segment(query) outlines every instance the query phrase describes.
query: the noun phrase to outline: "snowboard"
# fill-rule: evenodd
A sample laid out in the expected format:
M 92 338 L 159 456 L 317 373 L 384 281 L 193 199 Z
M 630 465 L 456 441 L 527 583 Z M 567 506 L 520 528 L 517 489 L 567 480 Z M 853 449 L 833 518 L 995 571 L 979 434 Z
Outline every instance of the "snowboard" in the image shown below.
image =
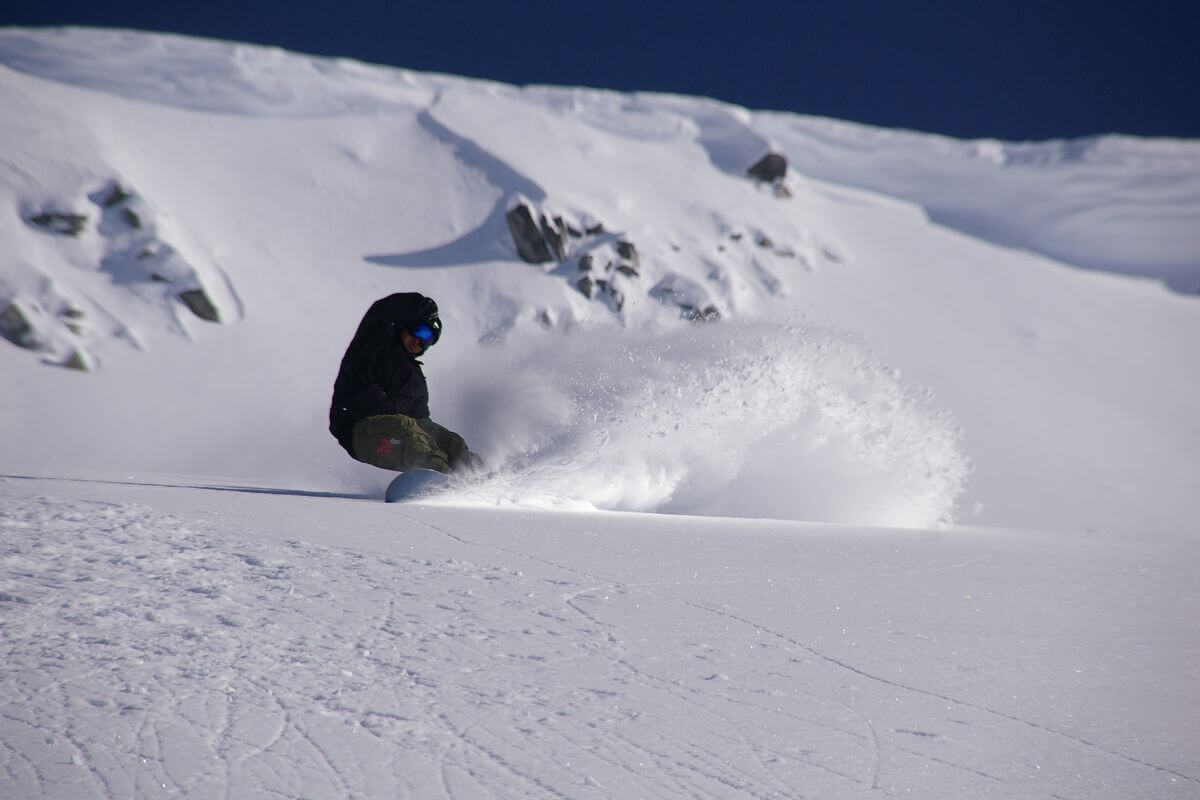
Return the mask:
M 415 469 L 403 472 L 396 476 L 391 482 L 386 491 L 385 501 L 389 503 L 411 501 L 432 495 L 449 485 L 449 477 L 445 474 L 434 470 L 424 469 Z

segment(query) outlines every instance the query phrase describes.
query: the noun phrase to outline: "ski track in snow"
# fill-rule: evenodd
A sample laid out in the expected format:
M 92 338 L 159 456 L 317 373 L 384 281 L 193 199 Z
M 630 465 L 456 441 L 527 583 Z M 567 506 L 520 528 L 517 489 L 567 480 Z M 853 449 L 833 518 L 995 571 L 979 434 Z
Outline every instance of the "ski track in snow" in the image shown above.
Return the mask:
M 399 525 L 427 530 L 477 557 L 432 559 L 257 539 L 212 523 L 181 519 L 138 505 L 8 498 L 0 515 L 3 560 L 0 794 L 6 797 L 385 797 L 839 797 L 889 793 L 915 775 L 964 796 L 1015 796 L 1026 789 L 1027 768 L 1049 753 L 1078 775 L 1119 774 L 1166 797 L 1195 796 L 1197 778 L 1003 711 L 873 674 L 805 643 L 802 633 L 775 629 L 715 604 L 688 599 L 681 584 L 625 582 L 467 536 L 398 511 Z M 998 741 L 1009 757 L 993 756 Z

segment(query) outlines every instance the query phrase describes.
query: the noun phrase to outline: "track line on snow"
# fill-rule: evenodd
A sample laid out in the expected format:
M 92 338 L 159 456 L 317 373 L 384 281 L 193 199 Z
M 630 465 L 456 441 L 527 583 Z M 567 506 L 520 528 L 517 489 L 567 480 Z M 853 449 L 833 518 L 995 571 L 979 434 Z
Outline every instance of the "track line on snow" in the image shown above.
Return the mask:
M 47 782 L 34 761 L 18 750 L 3 739 L 0 739 L 0 747 L 11 754 L 16 759 L 26 765 L 36 782 L 39 796 L 46 794 Z M 10 763 L 5 763 L 4 769 L 13 784 L 19 785 L 18 777 Z
M 461 731 L 456 730 L 449 720 L 445 720 L 449 728 L 463 745 L 473 750 L 484 757 L 488 762 L 522 782 L 536 788 L 539 793 L 535 796 L 542 797 L 550 796 L 564 800 L 572 800 L 570 795 L 563 793 L 535 775 L 531 774 L 514 764 L 494 749 L 471 739 L 468 733 L 484 718 L 491 714 L 484 714 L 469 726 Z
M 971 767 L 955 763 L 950 761 L 930 754 L 926 752 L 915 750 L 901 746 L 893 745 L 896 750 L 925 759 L 939 763 L 952 768 L 990 780 L 1002 783 L 1007 783 L 1006 779 L 998 776 L 993 775 Z
M 768 749 L 759 745 L 752 739 L 741 732 L 742 725 L 731 717 L 717 710 L 710 705 L 697 699 L 697 696 L 704 697 L 700 693 L 685 686 L 679 681 L 661 677 L 639 669 L 625 659 L 616 662 L 648 688 L 666 693 L 692 707 L 699 709 L 720 721 L 731 730 L 737 731 L 737 740 L 726 734 L 726 741 L 743 746 L 756 760 L 762 768 L 764 773 L 777 783 L 782 784 L 787 795 L 803 799 L 805 795 L 799 793 L 779 779 L 760 757 L 758 751 Z M 863 781 L 831 769 L 824 770 L 855 784 L 862 785 Z M 722 698 L 725 702 L 761 710 L 762 709 L 743 702 L 729 698 Z M 801 758 L 794 758 L 799 762 L 814 766 L 820 766 Z M 709 753 L 714 763 L 721 758 L 717 754 Z M 689 742 L 688 746 L 701 750 L 699 745 Z M 754 778 L 741 770 L 737 770 L 748 779 Z M 653 684 L 661 684 L 662 688 L 656 688 Z M 685 740 L 675 739 L 681 743 Z M 786 715 L 795 719 L 794 715 Z
M 647 587 L 679 585 L 679 582 L 652 582 L 628 584 L 589 572 L 576 569 L 517 549 L 500 546 L 490 542 L 474 541 L 447 531 L 432 523 L 405 515 L 409 521 L 431 530 L 461 544 L 473 547 L 483 547 L 520 558 L 587 579 L 597 584 L 571 593 L 564 596 L 564 602 L 583 617 L 602 629 L 611 629 L 611 625 L 600 621 L 577 602 L 578 598 L 604 590 L 611 592 L 625 592 Z M 684 769 L 730 788 L 738 782 L 722 779 L 719 774 L 706 774 L 664 753 L 658 753 L 655 758 Z M 867 785 L 866 781 L 804 758 L 794 758 L 798 762 L 861 786 Z M 644 680 L 666 681 L 640 672 L 625 660 L 617 662 Z M 668 599 L 710 613 L 714 611 L 704 606 L 676 598 Z M 877 779 L 880 759 L 878 738 L 874 737 L 876 747 L 874 772 Z M 695 699 L 678 693 L 676 698 L 686 703 L 695 704 Z M 868 738 L 853 732 L 839 729 L 834 726 L 840 733 L 858 738 Z M 689 784 L 685 791 L 694 795 L 696 791 L 702 791 L 694 784 Z M 728 719 L 715 711 L 704 706 L 699 706 L 719 718 Z M 733 615 L 728 615 L 733 619 L 766 630 Z M 665 775 L 674 774 L 663 764 L 659 764 Z M 783 634 L 770 631 L 774 635 L 785 639 Z M 672 777 L 678 783 L 678 775 Z M 745 786 L 741 791 L 750 791 Z M 805 795 L 791 795 L 801 798 Z M 753 743 L 747 743 L 753 749 Z
M 888 686 L 979 711 L 1026 726 L 1033 729 L 1054 735 L 1117 758 L 1194 783 L 1200 784 L 1200 779 L 1174 769 L 1149 762 L 1054 728 L 985 706 L 905 684 L 871 673 L 828 655 L 785 634 L 729 612 L 684 600 L 678 601 L 709 613 L 727 618 L 762 631 L 804 651 L 819 659 L 864 678 Z
M 624 586 L 620 582 L 612 581 L 591 573 L 583 571 L 518 550 L 504 547 L 488 542 L 474 541 L 451 533 L 438 526 L 405 514 L 404 518 L 464 545 L 475 547 L 484 547 L 504 553 L 522 558 L 594 581 L 619 587 Z

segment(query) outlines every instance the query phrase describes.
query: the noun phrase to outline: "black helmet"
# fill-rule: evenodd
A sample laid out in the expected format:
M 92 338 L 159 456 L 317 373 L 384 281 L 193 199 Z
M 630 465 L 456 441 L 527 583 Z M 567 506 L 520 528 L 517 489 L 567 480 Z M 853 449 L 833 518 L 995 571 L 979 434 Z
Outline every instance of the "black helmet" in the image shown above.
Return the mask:
M 414 316 L 405 325 L 405 329 L 422 342 L 426 348 L 433 345 L 440 337 L 442 327 L 436 302 L 429 298 L 421 296 L 414 310 Z
M 441 325 L 438 309 L 436 302 L 430 298 L 423 296 L 417 305 L 416 314 L 416 318 L 427 323 L 432 327 L 440 331 Z

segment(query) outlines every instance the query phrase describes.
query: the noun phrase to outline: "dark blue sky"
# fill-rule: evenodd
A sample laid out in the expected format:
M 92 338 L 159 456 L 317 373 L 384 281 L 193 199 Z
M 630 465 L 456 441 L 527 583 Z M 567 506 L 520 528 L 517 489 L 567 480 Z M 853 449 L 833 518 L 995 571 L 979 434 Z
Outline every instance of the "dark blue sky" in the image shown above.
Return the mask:
M 832 0 L 828 2 L 714 2 L 670 3 L 586 0 L 457 4 L 452 2 L 304 2 L 213 0 L 203 3 L 138 0 L 60 0 L 2 12 L 0 22 L 17 25 L 91 25 L 165 31 L 277 45 L 291 50 L 511 82 L 593 86 L 621 90 L 658 90 L 712 96 L 754 108 L 787 110 L 968 137 L 1040 139 L 1107 133 L 1200 137 L 1200 5 L 1191 0 L 1084 0 L 917 2 L 898 0 Z

